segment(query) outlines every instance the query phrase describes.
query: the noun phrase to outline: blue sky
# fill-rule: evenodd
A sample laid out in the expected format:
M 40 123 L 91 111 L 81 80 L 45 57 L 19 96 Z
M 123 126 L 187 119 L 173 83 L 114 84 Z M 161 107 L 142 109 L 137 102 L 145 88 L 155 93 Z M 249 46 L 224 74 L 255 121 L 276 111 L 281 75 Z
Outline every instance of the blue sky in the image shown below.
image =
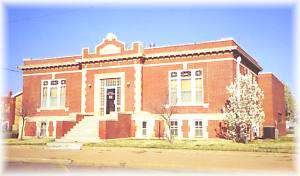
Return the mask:
M 81 48 L 86 47 L 93 48 L 96 44 L 100 43 L 103 37 L 109 32 L 115 33 L 120 40 L 130 45 L 134 41 L 142 41 L 146 47 L 153 42 L 157 46 L 206 41 L 230 37 L 234 38 L 236 42 L 258 61 L 260 65 L 264 68 L 264 72 L 273 72 L 294 90 L 296 90 L 296 84 L 293 78 L 294 71 L 293 66 L 295 62 L 293 50 L 293 34 L 294 30 L 293 21 L 295 9 L 291 6 L 264 7 L 254 6 L 222 7 L 202 6 L 198 5 L 181 7 L 177 6 L 170 7 L 164 6 L 94 6 L 75 7 L 56 7 L 46 6 L 42 7 L 18 6 L 7 6 L 6 11 L 6 55 L 5 59 L 6 63 L 6 67 L 1 69 L 1 73 L 6 75 L 7 83 L 2 93 L 7 93 L 10 88 L 15 92 L 22 90 L 22 74 L 19 72 L 8 71 L 7 69 L 13 69 L 22 64 L 23 58 L 37 58 L 76 55 L 81 53 Z

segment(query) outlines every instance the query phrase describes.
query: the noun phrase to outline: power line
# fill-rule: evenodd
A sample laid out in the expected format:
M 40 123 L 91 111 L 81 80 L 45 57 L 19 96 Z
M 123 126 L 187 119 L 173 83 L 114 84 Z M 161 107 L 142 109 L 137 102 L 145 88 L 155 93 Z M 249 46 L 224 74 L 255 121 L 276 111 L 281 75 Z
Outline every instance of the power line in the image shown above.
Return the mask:
M 1 70 L 5 70 L 15 72 L 21 73 L 21 71 L 9 68 L 0 68 Z

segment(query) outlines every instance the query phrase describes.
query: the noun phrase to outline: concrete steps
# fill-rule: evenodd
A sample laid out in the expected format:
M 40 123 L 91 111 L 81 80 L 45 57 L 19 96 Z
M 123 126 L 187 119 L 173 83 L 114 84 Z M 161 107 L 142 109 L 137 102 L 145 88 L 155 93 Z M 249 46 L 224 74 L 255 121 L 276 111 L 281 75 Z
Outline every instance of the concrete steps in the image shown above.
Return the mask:
M 88 143 L 94 143 L 102 141 L 99 138 L 99 118 L 97 118 L 93 116 L 87 116 L 78 123 L 66 134 L 60 139 L 57 139 L 54 141 L 62 143 L 67 142 L 67 143 L 71 142 Z

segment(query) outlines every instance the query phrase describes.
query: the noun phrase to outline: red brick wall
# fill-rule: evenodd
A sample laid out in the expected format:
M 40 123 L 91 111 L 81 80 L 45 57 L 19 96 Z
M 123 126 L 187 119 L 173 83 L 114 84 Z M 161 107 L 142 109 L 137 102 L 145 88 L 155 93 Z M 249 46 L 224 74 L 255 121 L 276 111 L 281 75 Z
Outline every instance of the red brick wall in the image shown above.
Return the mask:
M 183 134 L 183 138 L 188 138 L 189 137 L 188 132 L 189 134 L 189 127 L 188 120 L 183 120 L 182 123 L 183 121 L 182 130 Z
M 57 121 L 56 124 L 56 138 L 59 139 L 63 136 L 62 131 L 63 133 L 62 126 L 62 121 Z
M 221 121 L 217 120 L 209 120 L 208 123 L 208 137 L 211 138 L 217 138 L 218 136 L 218 134 L 220 126 Z
M 176 109 L 177 113 L 200 113 L 221 112 L 221 109 L 224 105 L 225 101 L 228 97 L 226 87 L 233 81 L 234 77 L 234 70 L 233 61 L 224 61 L 220 62 L 198 63 L 193 64 L 189 64 L 188 68 L 190 69 L 203 68 L 204 83 L 204 102 L 209 104 L 209 108 L 207 108 L 196 106 L 191 106 L 177 107 Z M 143 67 L 143 74 L 142 97 L 143 95 L 142 104 L 142 110 L 157 113 L 156 108 L 161 105 L 168 103 L 168 72 L 171 70 L 178 70 L 183 69 L 181 64 L 178 65 L 150 67 Z M 154 95 L 153 90 L 156 90 Z
M 26 122 L 25 125 L 25 130 L 24 128 L 25 134 L 25 136 L 35 136 L 36 134 L 36 123 L 34 122 Z
M 106 129 L 106 122 L 108 121 L 100 121 L 99 124 L 99 133 L 100 139 L 107 139 L 106 134 L 107 136 Z
M 160 120 L 155 120 L 155 128 L 154 126 L 155 133 L 155 137 L 159 138 L 163 138 L 164 136 L 164 121 Z
M 284 96 L 284 84 L 280 81 L 274 75 L 270 73 L 271 74 L 260 74 L 258 78 L 259 85 L 262 89 L 264 92 L 263 108 L 265 113 L 265 120 L 263 124 L 263 126 L 267 126 L 274 127 L 277 125 L 279 130 L 279 135 L 283 135 L 285 134 L 286 124 L 285 103 Z M 278 113 L 281 113 L 282 117 L 282 122 L 278 123 Z
M 57 121 L 56 124 L 56 138 L 59 139 L 64 136 L 67 132 L 71 130 L 71 129 L 76 123 L 77 122 L 69 121 Z
M 84 117 L 85 116 L 81 114 L 77 114 L 76 117 L 76 123 L 79 123 Z
M 62 124 L 62 137 L 72 129 L 76 123 L 77 122 L 71 121 L 63 121 Z
M 49 135 L 50 137 L 53 136 L 53 122 L 51 121 L 50 120 L 48 129 L 49 131 Z
M 136 128 L 135 124 L 135 120 L 132 120 L 131 123 L 130 133 L 130 137 L 135 137 Z
M 58 79 L 64 78 L 67 82 L 66 95 L 66 107 L 70 108 L 67 112 L 64 110 L 41 110 L 39 113 L 37 110 L 41 105 L 41 80 L 50 79 L 51 79 L 51 75 L 44 75 L 28 76 L 24 76 L 23 79 L 23 107 L 29 110 L 29 114 L 39 116 L 45 115 L 60 116 L 69 115 L 69 113 L 71 113 L 80 112 L 81 100 L 81 73 L 70 73 L 66 74 L 58 74 L 54 77 Z
M 107 139 L 122 138 L 126 138 L 133 137 L 132 134 L 133 128 L 132 130 L 131 122 L 132 122 L 130 114 L 119 114 L 118 116 L 118 120 L 116 121 L 109 120 L 107 121 L 100 121 L 99 131 L 99 135 L 101 139 Z

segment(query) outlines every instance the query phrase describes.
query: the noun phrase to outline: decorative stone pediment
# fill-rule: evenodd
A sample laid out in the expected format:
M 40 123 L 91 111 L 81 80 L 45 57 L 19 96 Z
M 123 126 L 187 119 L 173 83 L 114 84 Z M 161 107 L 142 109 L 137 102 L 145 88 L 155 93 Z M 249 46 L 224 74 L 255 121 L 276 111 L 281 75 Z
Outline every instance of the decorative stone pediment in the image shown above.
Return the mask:
M 95 46 L 95 52 L 90 52 L 89 48 L 83 48 L 82 51 L 82 59 L 86 59 L 90 60 L 91 59 L 100 60 L 107 59 L 111 59 L 117 56 L 119 58 L 121 56 L 126 58 L 131 57 L 136 57 L 136 55 L 141 55 L 143 52 L 143 44 L 140 42 L 133 42 L 132 44 L 132 48 L 130 49 L 126 49 L 125 47 L 125 43 L 117 39 L 116 35 L 112 33 L 108 33 L 106 36 L 99 45 Z
M 117 39 L 116 35 L 115 35 L 112 33 L 108 33 L 101 43 L 97 46 L 96 47 L 96 54 L 103 55 L 116 54 L 120 54 L 124 51 L 125 45 L 125 44 Z
M 99 49 L 99 54 L 102 55 L 113 54 L 117 54 L 121 53 L 121 47 L 119 47 L 113 44 L 108 44 L 101 49 Z

